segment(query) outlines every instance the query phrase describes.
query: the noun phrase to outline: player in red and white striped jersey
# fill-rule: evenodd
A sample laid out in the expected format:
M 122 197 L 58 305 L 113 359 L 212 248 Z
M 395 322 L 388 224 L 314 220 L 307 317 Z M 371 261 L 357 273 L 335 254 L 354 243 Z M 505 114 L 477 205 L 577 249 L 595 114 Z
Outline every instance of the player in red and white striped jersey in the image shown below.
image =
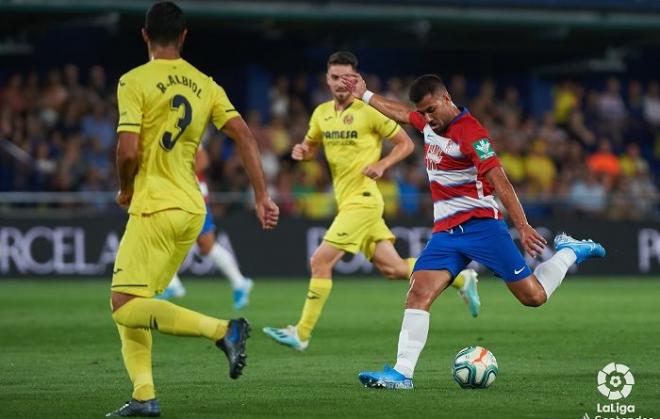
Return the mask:
M 483 264 L 504 280 L 510 290 L 522 304 L 535 307 L 544 304 L 561 283 L 569 267 L 590 257 L 603 257 L 606 249 L 590 240 L 576 240 L 564 234 L 555 237 L 556 255 L 541 264 L 532 272 L 509 234 L 493 194 L 501 200 L 519 233 L 523 249 L 534 257 L 542 251 L 546 243 L 545 239 L 528 224 L 524 211 L 491 145 L 488 132 L 467 110 L 456 106 L 440 77 L 433 75 L 423 75 L 411 85 L 410 98 L 417 110 L 412 110 L 398 101 L 385 98 L 368 91 L 361 76 L 344 77 L 344 84 L 355 95 L 395 121 L 412 125 L 424 135 L 425 160 L 434 206 L 434 233 L 419 258 L 413 270 L 399 342 L 395 368 L 387 367 L 382 371 L 360 373 L 359 378 L 365 386 L 398 389 L 409 389 L 413 387 L 412 378 L 416 363 L 427 339 L 430 306 L 460 271 L 472 260 Z

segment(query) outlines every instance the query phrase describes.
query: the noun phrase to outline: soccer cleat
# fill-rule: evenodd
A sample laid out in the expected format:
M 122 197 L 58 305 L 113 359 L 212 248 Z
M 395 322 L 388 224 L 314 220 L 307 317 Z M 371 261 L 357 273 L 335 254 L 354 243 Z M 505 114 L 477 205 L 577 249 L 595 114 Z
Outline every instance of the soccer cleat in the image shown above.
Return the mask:
M 372 388 L 377 388 L 397 390 L 408 390 L 413 389 L 413 383 L 412 378 L 408 378 L 388 365 L 386 363 L 382 371 L 368 372 L 363 372 L 359 373 L 358 377 L 360 381 L 365 387 Z
M 154 298 L 165 300 L 169 300 L 173 298 L 180 298 L 186 295 L 186 291 L 185 287 L 181 286 L 168 286 L 163 292 Z
M 244 285 L 238 288 L 233 290 L 233 305 L 236 310 L 240 310 L 246 307 L 249 303 L 249 296 L 254 285 L 252 280 L 248 278 L 245 278 Z
M 146 400 L 142 402 L 132 399 L 116 410 L 107 414 L 106 417 L 160 417 L 160 407 L 157 399 Z
M 458 274 L 464 277 L 464 284 L 458 291 L 459 294 L 467 304 L 470 312 L 473 317 L 477 317 L 479 314 L 481 305 L 477 287 L 478 281 L 478 275 L 476 271 L 472 269 L 465 269 Z
M 264 333 L 272 338 L 279 343 L 283 345 L 288 346 L 299 351 L 303 351 L 307 348 L 309 344 L 309 340 L 305 341 L 301 341 L 297 334 L 297 330 L 295 326 L 290 325 L 285 328 L 264 327 L 263 330 Z
M 247 320 L 243 318 L 229 320 L 228 328 L 225 336 L 216 342 L 216 346 L 224 352 L 229 362 L 229 374 L 232 379 L 237 379 L 242 373 L 242 371 L 246 365 L 246 341 L 249 336 L 250 326 Z
M 561 233 L 554 238 L 555 251 L 558 251 L 567 248 L 572 250 L 576 256 L 576 264 L 579 264 L 585 260 L 592 257 L 605 257 L 606 253 L 605 249 L 601 244 L 597 243 L 590 239 L 584 240 L 577 240 L 565 233 Z

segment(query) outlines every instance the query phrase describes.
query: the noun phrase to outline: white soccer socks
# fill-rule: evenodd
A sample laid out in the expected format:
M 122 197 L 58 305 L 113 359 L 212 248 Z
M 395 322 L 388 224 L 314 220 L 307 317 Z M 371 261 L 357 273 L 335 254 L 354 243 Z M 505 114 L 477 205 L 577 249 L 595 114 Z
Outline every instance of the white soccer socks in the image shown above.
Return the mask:
M 397 359 L 396 366 L 393 368 L 408 378 L 412 378 L 415 366 L 427 340 L 430 318 L 430 313 L 426 311 L 417 309 L 405 309 L 401 331 L 399 337 Z
M 574 252 L 568 248 L 564 248 L 556 253 L 551 258 L 537 266 L 534 271 L 535 276 L 546 292 L 546 297 L 549 299 L 552 294 L 559 286 L 562 282 L 570 266 L 574 264 L 576 260 L 576 256 Z
M 230 252 L 217 243 L 215 243 L 208 255 L 218 268 L 229 280 L 233 289 L 243 288 L 245 280 L 238 267 L 236 260 Z

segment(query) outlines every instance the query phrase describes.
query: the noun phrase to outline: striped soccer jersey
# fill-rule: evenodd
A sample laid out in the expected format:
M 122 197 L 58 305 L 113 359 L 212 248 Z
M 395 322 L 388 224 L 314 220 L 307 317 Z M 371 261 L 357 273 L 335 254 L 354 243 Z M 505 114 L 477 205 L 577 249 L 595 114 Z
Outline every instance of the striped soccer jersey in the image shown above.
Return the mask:
M 453 119 L 445 131 L 440 134 L 435 133 L 420 113 L 412 111 L 409 116 L 409 123 L 424 134 L 425 164 L 430 184 L 430 188 L 434 205 L 434 232 L 450 229 L 473 218 L 490 218 L 501 219 L 502 215 L 493 195 L 494 189 L 485 177 L 487 171 L 501 165 L 492 147 L 487 130 L 470 114 L 466 108 L 461 108 L 461 113 Z

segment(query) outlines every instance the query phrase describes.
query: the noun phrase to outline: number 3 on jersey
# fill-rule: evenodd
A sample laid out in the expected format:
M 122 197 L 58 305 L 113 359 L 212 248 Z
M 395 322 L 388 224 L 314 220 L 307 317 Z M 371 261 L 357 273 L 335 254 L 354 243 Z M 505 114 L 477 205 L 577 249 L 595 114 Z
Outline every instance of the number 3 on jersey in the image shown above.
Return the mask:
M 161 145 L 165 150 L 169 151 L 173 148 L 177 141 L 191 122 L 192 120 L 192 108 L 189 101 L 183 95 L 176 95 L 172 97 L 171 104 L 171 109 L 178 112 L 182 105 L 183 107 L 183 113 L 176 123 L 178 131 L 174 138 L 172 132 L 166 130 L 161 139 Z

